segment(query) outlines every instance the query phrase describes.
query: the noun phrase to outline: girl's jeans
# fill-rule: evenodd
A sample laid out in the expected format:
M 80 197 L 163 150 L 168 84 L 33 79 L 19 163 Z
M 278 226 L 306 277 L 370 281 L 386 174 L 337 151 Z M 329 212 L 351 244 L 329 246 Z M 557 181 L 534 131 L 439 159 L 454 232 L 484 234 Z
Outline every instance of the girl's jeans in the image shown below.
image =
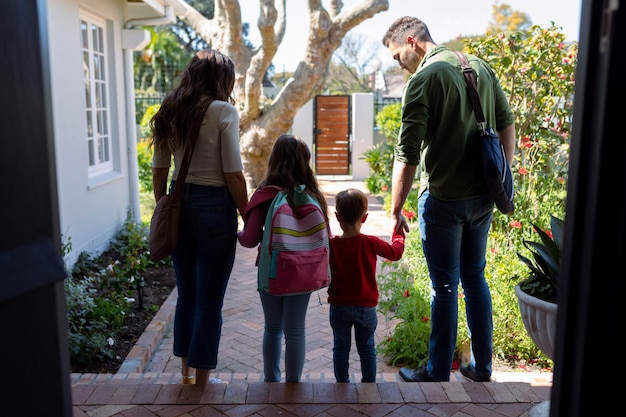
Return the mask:
M 271 295 L 264 291 L 259 291 L 265 318 L 265 325 L 263 339 L 263 354 L 265 382 L 281 382 L 281 376 L 280 361 L 281 357 L 283 333 L 285 340 L 285 376 L 286 382 L 299 382 L 303 369 L 306 352 L 305 321 L 310 297 L 310 293 L 285 296 L 277 296 Z
M 333 355 L 333 364 L 335 377 L 337 382 L 349 382 L 349 354 L 351 349 L 352 327 L 355 332 L 355 341 L 360 360 L 362 377 L 361 382 L 376 382 L 376 358 L 375 335 L 377 324 L 377 316 L 376 307 L 333 305 L 330 308 L 329 316 L 334 338 Z
M 178 295 L 174 323 L 174 335 L 173 352 L 175 356 L 186 358 L 190 367 L 202 369 L 216 369 L 222 325 L 222 313 L 223 300 L 234 262 L 237 237 L 237 215 L 235 205 L 226 187 L 206 186 L 191 184 L 185 184 L 181 202 L 181 219 L 177 247 L 172 256 L 177 282 Z
M 492 302 L 489 288 L 484 276 L 486 245 L 492 218 L 494 204 L 492 199 L 487 195 L 464 200 L 446 201 L 434 198 L 426 190 L 419 198 L 418 206 L 419 224 L 423 248 L 431 281 L 431 329 L 427 370 L 430 376 L 436 380 L 448 381 L 457 339 L 458 315 L 458 285 L 462 286 L 471 343 L 471 363 L 479 376 L 489 377 L 492 371 L 493 335 Z

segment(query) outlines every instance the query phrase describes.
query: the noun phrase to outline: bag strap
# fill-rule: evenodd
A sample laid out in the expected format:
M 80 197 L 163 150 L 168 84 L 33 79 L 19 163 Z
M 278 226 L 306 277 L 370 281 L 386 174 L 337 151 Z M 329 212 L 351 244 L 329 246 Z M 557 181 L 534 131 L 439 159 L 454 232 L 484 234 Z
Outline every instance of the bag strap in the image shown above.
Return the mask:
M 199 135 L 199 131 L 206 112 L 206 110 L 213 100 L 211 100 L 205 110 L 198 112 L 194 121 L 194 124 L 190 133 L 190 140 L 189 145 L 185 150 L 181 163 L 177 179 L 172 197 L 172 199 L 176 200 L 180 199 L 184 186 L 185 180 L 195 146 L 196 141 Z
M 486 127 L 485 124 L 485 118 L 480 101 L 478 94 L 476 90 L 476 82 L 473 71 L 466 57 L 462 52 L 458 51 L 454 51 L 458 58 L 461 64 L 461 68 L 463 73 L 474 110 L 475 116 L 477 121 L 481 126 L 484 131 Z

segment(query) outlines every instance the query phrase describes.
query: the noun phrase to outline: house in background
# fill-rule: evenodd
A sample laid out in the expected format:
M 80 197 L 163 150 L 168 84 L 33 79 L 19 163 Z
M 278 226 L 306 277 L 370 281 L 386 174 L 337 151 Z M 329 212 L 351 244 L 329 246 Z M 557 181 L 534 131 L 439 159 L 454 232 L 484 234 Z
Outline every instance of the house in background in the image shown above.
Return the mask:
M 133 74 L 133 51 L 142 49 L 150 40 L 148 32 L 141 27 L 175 22 L 175 0 L 46 0 L 50 82 L 52 94 L 52 122 L 56 163 L 60 226 L 63 243 L 69 243 L 71 250 L 65 256 L 65 263 L 71 268 L 81 252 L 100 253 L 107 248 L 111 239 L 120 231 L 128 216 L 139 221 L 140 215 Z

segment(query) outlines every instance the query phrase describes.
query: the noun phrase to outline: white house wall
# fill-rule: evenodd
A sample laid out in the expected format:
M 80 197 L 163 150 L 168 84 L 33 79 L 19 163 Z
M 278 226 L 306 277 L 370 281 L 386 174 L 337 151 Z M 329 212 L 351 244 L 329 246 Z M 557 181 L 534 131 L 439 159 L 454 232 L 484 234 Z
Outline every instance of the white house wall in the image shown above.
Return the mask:
M 372 93 L 356 93 L 352 95 L 352 124 L 351 129 L 352 133 L 351 138 L 352 174 L 353 180 L 363 180 L 370 174 L 369 166 L 362 158 L 363 153 L 374 144 L 373 136 L 374 134 L 374 97 Z
M 126 0 L 103 1 L 99 0 L 47 0 L 47 14 L 54 141 L 58 184 L 60 225 L 64 241 L 70 240 L 72 250 L 66 257 L 67 265 L 72 266 L 80 252 L 100 253 L 107 248 L 110 241 L 121 228 L 126 219 L 130 205 L 127 148 L 123 68 L 123 53 L 121 45 L 121 33 L 125 20 Z M 114 173 L 94 180 L 88 177 L 88 153 L 86 141 L 85 97 L 80 47 L 79 10 L 90 13 L 106 21 L 108 76 L 113 169 Z

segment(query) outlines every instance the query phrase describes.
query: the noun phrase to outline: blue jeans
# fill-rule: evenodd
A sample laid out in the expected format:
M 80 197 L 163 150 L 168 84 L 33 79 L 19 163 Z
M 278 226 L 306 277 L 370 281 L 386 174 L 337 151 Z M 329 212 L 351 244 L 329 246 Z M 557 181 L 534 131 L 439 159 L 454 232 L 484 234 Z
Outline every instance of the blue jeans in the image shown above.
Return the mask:
M 234 262 L 237 238 L 237 216 L 235 204 L 226 187 L 203 186 L 186 183 L 181 199 L 181 219 L 177 247 L 172 256 L 177 282 L 178 295 L 174 323 L 174 335 L 173 352 L 175 356 L 186 358 L 190 367 L 201 369 L 216 369 L 222 325 L 222 312 L 223 300 Z
M 419 224 L 423 248 L 431 282 L 431 329 L 427 370 L 430 376 L 438 380 L 449 381 L 450 372 L 457 338 L 458 316 L 458 291 L 459 281 L 463 289 L 469 334 L 471 339 L 471 363 L 478 375 L 488 377 L 492 372 L 493 334 L 492 302 L 489 288 L 484 276 L 486 245 L 493 214 L 493 200 L 487 195 L 464 200 L 446 201 L 432 197 L 427 190 L 420 196 L 418 204 Z
M 361 382 L 376 382 L 376 357 L 375 332 L 377 325 L 377 316 L 376 307 L 336 305 L 332 304 L 330 308 L 329 318 L 333 333 L 334 344 L 333 349 L 333 365 L 336 382 L 349 382 L 349 355 L 351 348 L 351 331 L 354 326 L 355 332 L 355 341 L 360 360 L 362 377 Z
M 263 342 L 264 382 L 281 382 L 281 376 L 280 361 L 281 357 L 283 333 L 285 338 L 285 376 L 286 382 L 299 382 L 303 369 L 306 352 L 305 321 L 310 297 L 310 293 L 285 296 L 277 296 L 271 295 L 264 291 L 259 291 L 265 319 Z

